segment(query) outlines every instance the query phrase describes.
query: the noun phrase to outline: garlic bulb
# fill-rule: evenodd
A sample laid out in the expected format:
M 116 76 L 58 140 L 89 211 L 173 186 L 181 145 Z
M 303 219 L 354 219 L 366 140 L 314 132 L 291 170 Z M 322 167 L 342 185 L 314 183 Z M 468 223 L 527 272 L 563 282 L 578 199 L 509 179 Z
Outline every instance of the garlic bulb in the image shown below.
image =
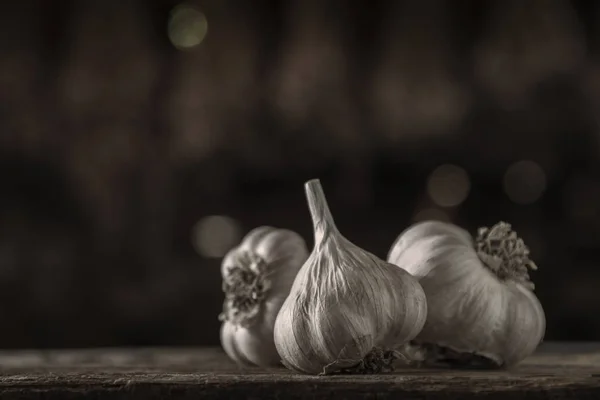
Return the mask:
M 387 259 L 418 278 L 427 296 L 428 314 L 424 328 L 415 339 L 426 362 L 443 361 L 470 365 L 511 366 L 532 354 L 543 338 L 545 331 L 545 316 L 541 305 L 532 291 L 534 286 L 529 277 L 528 270 L 537 268 L 529 258 L 529 249 L 507 223 L 501 222 L 490 228 L 480 228 L 475 241 L 466 231 L 452 224 L 428 220 L 414 225 L 401 234 L 392 247 Z
M 225 299 L 223 313 L 219 316 L 223 323 L 221 329 L 221 343 L 228 356 L 240 364 L 247 365 L 269 366 L 279 364 L 280 359 L 275 348 L 273 337 L 273 328 L 277 314 L 289 292 L 297 272 L 308 257 L 308 251 L 304 240 L 294 231 L 264 226 L 250 231 L 238 246 L 231 250 L 223 259 L 221 269 Z
M 426 297 L 416 279 L 404 271 L 382 260 L 353 244 L 342 236 L 336 228 L 319 181 L 311 179 L 305 186 L 309 206 L 313 221 L 315 242 L 313 251 L 297 276 L 288 297 L 282 307 L 276 320 L 274 333 L 276 347 L 285 366 L 296 371 L 312 374 L 340 372 L 359 372 L 366 373 L 391 370 L 391 363 L 398 355 L 397 348 L 414 338 L 424 325 L 427 311 Z

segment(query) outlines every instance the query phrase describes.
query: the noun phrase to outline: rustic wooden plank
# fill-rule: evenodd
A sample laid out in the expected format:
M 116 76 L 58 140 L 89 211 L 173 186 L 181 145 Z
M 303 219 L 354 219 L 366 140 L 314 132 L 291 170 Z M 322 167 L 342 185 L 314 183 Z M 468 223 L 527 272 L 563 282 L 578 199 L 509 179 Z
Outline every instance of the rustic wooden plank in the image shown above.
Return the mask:
M 338 399 L 463 399 L 483 396 L 488 399 L 505 399 L 508 395 L 512 399 L 573 399 L 600 398 L 600 343 L 544 343 L 536 354 L 512 370 L 400 369 L 393 373 L 381 375 L 338 375 L 321 377 L 300 375 L 282 368 L 276 369 L 240 368 L 230 361 L 219 348 L 119 349 L 104 349 L 45 351 L 0 351 L 0 398 L 39 399 L 65 399 L 87 397 L 97 399 L 196 399 L 200 398 L 263 399 L 333 398 Z

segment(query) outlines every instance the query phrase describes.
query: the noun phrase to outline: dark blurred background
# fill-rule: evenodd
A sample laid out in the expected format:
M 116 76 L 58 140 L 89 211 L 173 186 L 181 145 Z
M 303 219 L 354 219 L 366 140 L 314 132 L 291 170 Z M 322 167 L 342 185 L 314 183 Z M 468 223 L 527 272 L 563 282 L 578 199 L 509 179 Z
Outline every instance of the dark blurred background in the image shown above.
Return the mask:
M 0 14 L 0 347 L 66 347 L 112 345 L 217 345 L 221 304 L 220 259 L 248 230 L 263 224 L 298 230 L 312 247 L 311 224 L 304 196 L 303 181 L 320 177 L 338 225 L 347 238 L 383 258 L 399 232 L 414 221 L 431 218 L 450 220 L 470 230 L 502 220 L 510 221 L 529 245 L 540 270 L 532 275 L 548 318 L 547 340 L 600 340 L 600 208 L 599 161 L 600 139 L 600 2 L 555 0 L 437 1 L 206 0 L 183 3 L 170 0 L 22 0 L 1 2 Z

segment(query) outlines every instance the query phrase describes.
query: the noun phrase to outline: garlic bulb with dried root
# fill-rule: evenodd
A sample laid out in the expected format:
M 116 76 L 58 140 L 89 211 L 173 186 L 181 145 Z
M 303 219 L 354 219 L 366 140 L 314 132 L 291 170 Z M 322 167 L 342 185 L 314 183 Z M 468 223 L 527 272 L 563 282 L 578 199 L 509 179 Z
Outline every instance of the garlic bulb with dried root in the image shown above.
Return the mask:
M 414 341 L 417 345 L 415 354 L 427 363 L 443 362 L 475 366 L 512 366 L 532 354 L 542 340 L 545 332 L 545 315 L 540 303 L 532 291 L 534 286 L 529 277 L 528 270 L 537 268 L 529 258 L 529 249 L 507 223 L 501 222 L 490 228 L 480 228 L 475 240 L 464 230 L 452 224 L 428 220 L 414 225 L 401 234 L 392 247 L 387 259 L 418 278 L 427 295 L 428 315 L 426 324 Z
M 389 371 L 395 358 L 400 355 L 397 349 L 415 337 L 423 327 L 426 318 L 427 308 L 425 295 L 417 280 L 408 273 L 382 260 L 353 244 L 342 236 L 334 224 L 319 180 L 310 180 L 305 186 L 309 206 L 313 221 L 315 242 L 312 253 L 298 274 L 289 295 L 280 311 L 275 324 L 275 344 L 284 365 L 290 369 L 309 374 L 325 374 L 337 372 L 358 373 L 371 373 Z
M 244 238 L 240 245 L 231 250 L 223 259 L 221 268 L 225 298 L 223 313 L 219 316 L 223 323 L 221 329 L 221 344 L 230 358 L 242 365 L 274 366 L 279 364 L 280 358 L 274 345 L 273 332 L 276 316 L 288 294 L 298 271 L 308 257 L 308 251 L 304 240 L 294 231 L 264 226 L 250 231 Z

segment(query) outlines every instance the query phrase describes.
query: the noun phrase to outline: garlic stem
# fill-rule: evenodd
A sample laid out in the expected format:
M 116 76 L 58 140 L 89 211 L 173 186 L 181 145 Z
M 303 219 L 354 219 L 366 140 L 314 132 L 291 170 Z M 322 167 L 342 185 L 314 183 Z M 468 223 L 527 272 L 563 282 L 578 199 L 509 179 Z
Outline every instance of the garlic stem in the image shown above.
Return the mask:
M 510 280 L 515 281 L 532 290 L 534 289 L 534 285 L 531 281 L 528 273 L 529 269 L 536 270 L 537 266 L 529 258 L 529 249 L 511 228 L 510 224 L 504 222 L 500 222 L 490 228 L 485 227 L 479 228 L 476 240 L 476 246 L 477 254 L 484 264 L 497 276 L 502 280 Z
M 338 233 L 337 227 L 336 227 L 331 213 L 329 209 L 325 195 L 319 179 L 314 179 L 305 183 L 305 190 L 314 228 L 314 232 L 315 246 L 319 245 L 333 233 Z

